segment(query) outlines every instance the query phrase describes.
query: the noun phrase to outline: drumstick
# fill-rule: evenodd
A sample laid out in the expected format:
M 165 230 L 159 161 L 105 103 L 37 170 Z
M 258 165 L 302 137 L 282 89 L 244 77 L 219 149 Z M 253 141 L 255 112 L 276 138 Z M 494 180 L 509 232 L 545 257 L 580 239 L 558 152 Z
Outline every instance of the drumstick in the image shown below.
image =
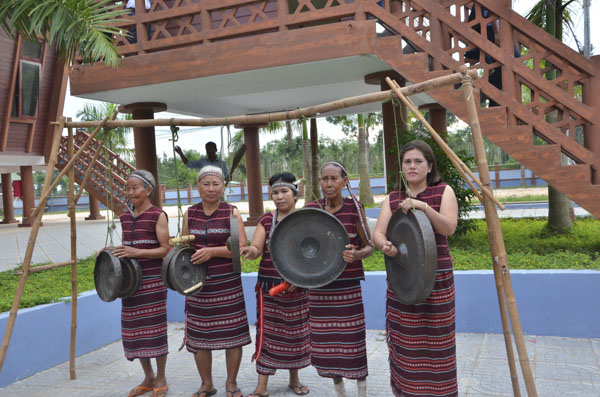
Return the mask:
M 269 294 L 270 296 L 274 296 L 279 294 L 285 291 L 290 287 L 291 287 L 291 284 L 287 282 L 282 282 L 276 286 L 269 289 Z
M 169 244 L 173 246 L 174 245 L 181 243 L 187 243 L 195 240 L 195 235 L 184 235 L 186 236 L 182 236 L 169 239 Z
M 191 293 L 192 292 L 203 286 L 203 282 L 200 282 L 195 285 L 185 290 L 184 291 L 185 294 Z

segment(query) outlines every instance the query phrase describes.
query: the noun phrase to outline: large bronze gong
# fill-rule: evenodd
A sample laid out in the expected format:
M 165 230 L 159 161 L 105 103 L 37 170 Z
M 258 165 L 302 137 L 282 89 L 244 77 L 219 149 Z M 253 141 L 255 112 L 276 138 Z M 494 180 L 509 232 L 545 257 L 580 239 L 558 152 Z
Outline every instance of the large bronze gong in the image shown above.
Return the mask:
M 399 209 L 391 217 L 386 234 L 389 241 L 397 248 L 399 253 L 394 257 L 385 256 L 386 271 L 389 284 L 397 299 L 405 304 L 415 304 L 425 301 L 430 294 L 435 282 L 437 267 L 437 250 L 435 237 L 431 223 L 423 211 L 417 210 L 410 210 L 406 215 Z
M 323 210 L 314 208 L 302 208 L 288 215 L 275 226 L 270 241 L 269 246 L 273 263 L 283 279 L 295 286 L 306 288 L 318 288 L 328 284 L 337 278 L 343 271 L 346 265 L 342 256 L 345 247 L 349 242 L 349 238 L 343 225 L 335 216 Z
M 196 289 L 190 293 L 185 293 L 186 290 L 196 285 L 200 282 L 204 283 L 206 278 L 206 268 L 204 264 L 192 264 L 191 257 L 196 250 L 187 246 L 179 246 L 171 249 L 172 255 L 169 256 L 168 269 L 167 286 L 171 287 L 179 293 L 187 296 L 196 294 L 201 291 L 201 287 Z M 165 262 L 168 260 L 165 257 Z
M 117 298 L 125 298 L 131 296 L 137 292 L 142 280 L 142 273 L 140 265 L 135 259 L 125 258 L 119 259 L 108 249 L 103 251 L 97 256 L 94 271 L 94 281 L 96 290 L 100 299 L 106 302 L 114 301 Z

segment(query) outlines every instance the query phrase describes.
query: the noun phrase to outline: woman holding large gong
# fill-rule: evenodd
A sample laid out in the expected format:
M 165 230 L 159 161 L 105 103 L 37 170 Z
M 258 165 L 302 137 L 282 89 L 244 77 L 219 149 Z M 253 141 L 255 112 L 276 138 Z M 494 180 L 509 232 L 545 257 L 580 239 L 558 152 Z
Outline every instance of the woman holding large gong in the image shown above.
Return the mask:
M 308 290 L 291 286 L 285 291 L 272 297 L 268 291 L 284 281 L 272 262 L 269 246 L 271 236 L 276 224 L 295 210 L 297 194 L 296 177 L 288 172 L 274 174 L 269 181 L 271 188 L 271 197 L 276 206 L 276 211 L 265 213 L 260 217 L 250 246 L 241 248 L 241 253 L 248 259 L 256 259 L 262 254 L 256 287 L 257 305 L 256 350 L 253 358 L 256 362 L 256 370 L 259 374 L 258 384 L 250 397 L 263 397 L 269 395 L 267 388 L 269 376 L 275 374 L 277 369 L 289 369 L 289 379 L 288 388 L 298 395 L 305 395 L 309 393 L 309 388 L 301 383 L 298 375 L 299 369 L 310 365 L 310 349 L 308 315 Z
M 310 311 L 309 321 L 311 330 L 311 362 L 320 376 L 332 378 L 337 397 L 346 397 L 344 378 L 357 380 L 358 397 L 367 397 L 366 378 L 368 374 L 366 350 L 366 338 L 364 308 L 360 281 L 364 279 L 362 260 L 371 255 L 374 250 L 369 240 L 370 235 L 362 206 L 354 196 L 350 189 L 347 172 L 344 166 L 337 162 L 327 162 L 322 166 L 320 183 L 324 198 L 307 204 L 306 207 L 321 208 L 336 216 L 344 226 L 350 241 L 342 255 L 347 265 L 338 278 L 326 286 L 316 289 L 311 289 L 309 293 Z M 345 186 L 350 191 L 352 198 L 341 196 Z
M 112 253 L 119 258 L 136 258 L 142 270 L 142 282 L 134 295 L 122 299 L 121 321 L 122 331 L 122 340 L 126 358 L 130 360 L 139 359 L 145 376 L 142 382 L 130 391 L 129 397 L 141 395 L 153 391 L 155 397 L 165 396 L 168 389 L 165 372 L 168 351 L 166 302 L 167 290 L 161 278 L 161 270 L 162 260 L 169 250 L 169 237 L 167 216 L 163 211 L 150 203 L 150 198 L 155 191 L 156 183 L 152 174 L 145 170 L 135 170 L 128 176 L 126 190 L 129 208 L 120 215 L 123 245 L 113 249 Z M 156 358 L 157 374 L 154 373 L 150 358 Z
M 455 339 L 455 301 L 452 260 L 449 253 L 447 237 L 453 234 L 457 226 L 458 212 L 457 202 L 453 189 L 441 181 L 432 149 L 426 142 L 415 140 L 404 145 L 400 154 L 400 161 L 406 184 L 402 184 L 401 190 L 390 193 L 383 203 L 374 234 L 375 245 L 388 256 L 393 257 L 399 253 L 397 248 L 385 236 L 391 216 L 397 209 L 406 213 L 413 208 L 423 211 L 429 220 L 433 229 L 437 246 L 437 270 L 435 283 L 432 292 L 424 302 L 411 305 L 403 304 L 397 299 L 389 285 L 387 290 L 386 327 L 390 359 L 391 385 L 395 396 L 457 396 L 456 348 Z
M 195 236 L 192 246 L 196 251 L 191 257 L 192 263 L 206 267 L 206 282 L 199 293 L 186 297 L 185 309 L 186 313 L 185 338 L 184 342 L 187 350 L 193 353 L 198 371 L 202 381 L 200 388 L 193 397 L 209 397 L 217 393 L 213 383 L 212 372 L 212 351 L 225 349 L 227 377 L 225 386 L 227 397 L 239 397 L 243 395 L 237 385 L 237 378 L 242 356 L 242 346 L 251 343 L 240 274 L 233 271 L 232 253 L 226 246 L 227 239 L 230 235 L 230 216 L 236 216 L 238 220 L 239 245 L 243 247 L 248 244 L 241 216 L 236 207 L 221 201 L 224 191 L 223 171 L 218 167 L 206 166 L 199 171 L 198 188 L 202 201 L 192 206 L 185 212 L 182 230 L 183 235 L 190 234 Z

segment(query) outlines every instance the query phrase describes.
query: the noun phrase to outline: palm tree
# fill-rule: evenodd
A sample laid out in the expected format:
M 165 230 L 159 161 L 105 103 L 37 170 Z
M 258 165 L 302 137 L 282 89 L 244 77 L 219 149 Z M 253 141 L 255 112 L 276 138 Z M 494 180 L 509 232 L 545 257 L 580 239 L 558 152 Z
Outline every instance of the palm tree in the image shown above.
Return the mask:
M 0 5 L 0 23 L 9 36 L 15 39 L 19 35 L 36 42 L 40 37 L 49 44 L 56 44 L 57 51 L 66 64 L 70 63 L 77 55 L 82 56 L 84 63 L 89 63 L 103 60 L 106 65 L 116 67 L 120 65 L 120 55 L 113 42 L 112 36 L 127 33 L 116 27 L 111 25 L 118 21 L 120 16 L 126 14 L 126 10 L 117 10 L 121 5 L 116 4 L 111 0 L 48 0 L 44 1 L 34 0 L 1 0 Z
M 107 148 L 114 152 L 126 161 L 132 163 L 135 161 L 134 149 L 129 148 L 128 137 L 130 133 L 130 128 L 119 127 L 113 128 L 104 127 L 96 136 L 96 139 L 104 141 Z M 97 106 L 89 103 L 77 112 L 76 116 L 89 121 L 98 121 L 102 120 L 107 116 L 111 116 L 118 108 L 118 104 L 108 103 L 102 103 Z M 120 119 L 128 120 L 132 120 L 132 115 L 128 114 Z

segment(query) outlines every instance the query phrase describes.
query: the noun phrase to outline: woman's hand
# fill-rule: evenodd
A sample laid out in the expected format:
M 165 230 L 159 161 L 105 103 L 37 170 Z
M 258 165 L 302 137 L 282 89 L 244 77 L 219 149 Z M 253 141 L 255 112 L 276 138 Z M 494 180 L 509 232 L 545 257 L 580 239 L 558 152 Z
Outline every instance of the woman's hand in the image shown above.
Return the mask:
M 390 257 L 394 257 L 398 254 L 398 250 L 388 239 L 381 248 L 381 251 L 386 255 Z
M 191 256 L 191 260 L 193 264 L 201 264 L 209 260 L 214 256 L 213 253 L 212 247 L 206 247 L 199 249 Z
M 112 251 L 112 252 L 116 257 L 121 258 L 134 258 L 139 256 L 139 252 L 138 249 L 129 246 L 125 246 L 121 245 L 122 246 L 115 247 Z
M 245 246 L 240 248 L 240 253 L 244 258 L 245 259 L 249 259 L 253 260 L 257 258 L 258 256 L 258 249 L 251 245 L 249 246 Z
M 360 259 L 360 251 L 355 248 L 353 244 L 349 244 L 345 246 L 345 250 L 343 253 L 343 258 L 346 263 L 352 263 Z
M 401 202 L 399 207 L 405 215 L 410 210 L 414 208 L 414 209 L 418 209 L 424 211 L 426 210 L 427 206 L 425 202 L 418 200 L 410 198 L 407 198 Z

